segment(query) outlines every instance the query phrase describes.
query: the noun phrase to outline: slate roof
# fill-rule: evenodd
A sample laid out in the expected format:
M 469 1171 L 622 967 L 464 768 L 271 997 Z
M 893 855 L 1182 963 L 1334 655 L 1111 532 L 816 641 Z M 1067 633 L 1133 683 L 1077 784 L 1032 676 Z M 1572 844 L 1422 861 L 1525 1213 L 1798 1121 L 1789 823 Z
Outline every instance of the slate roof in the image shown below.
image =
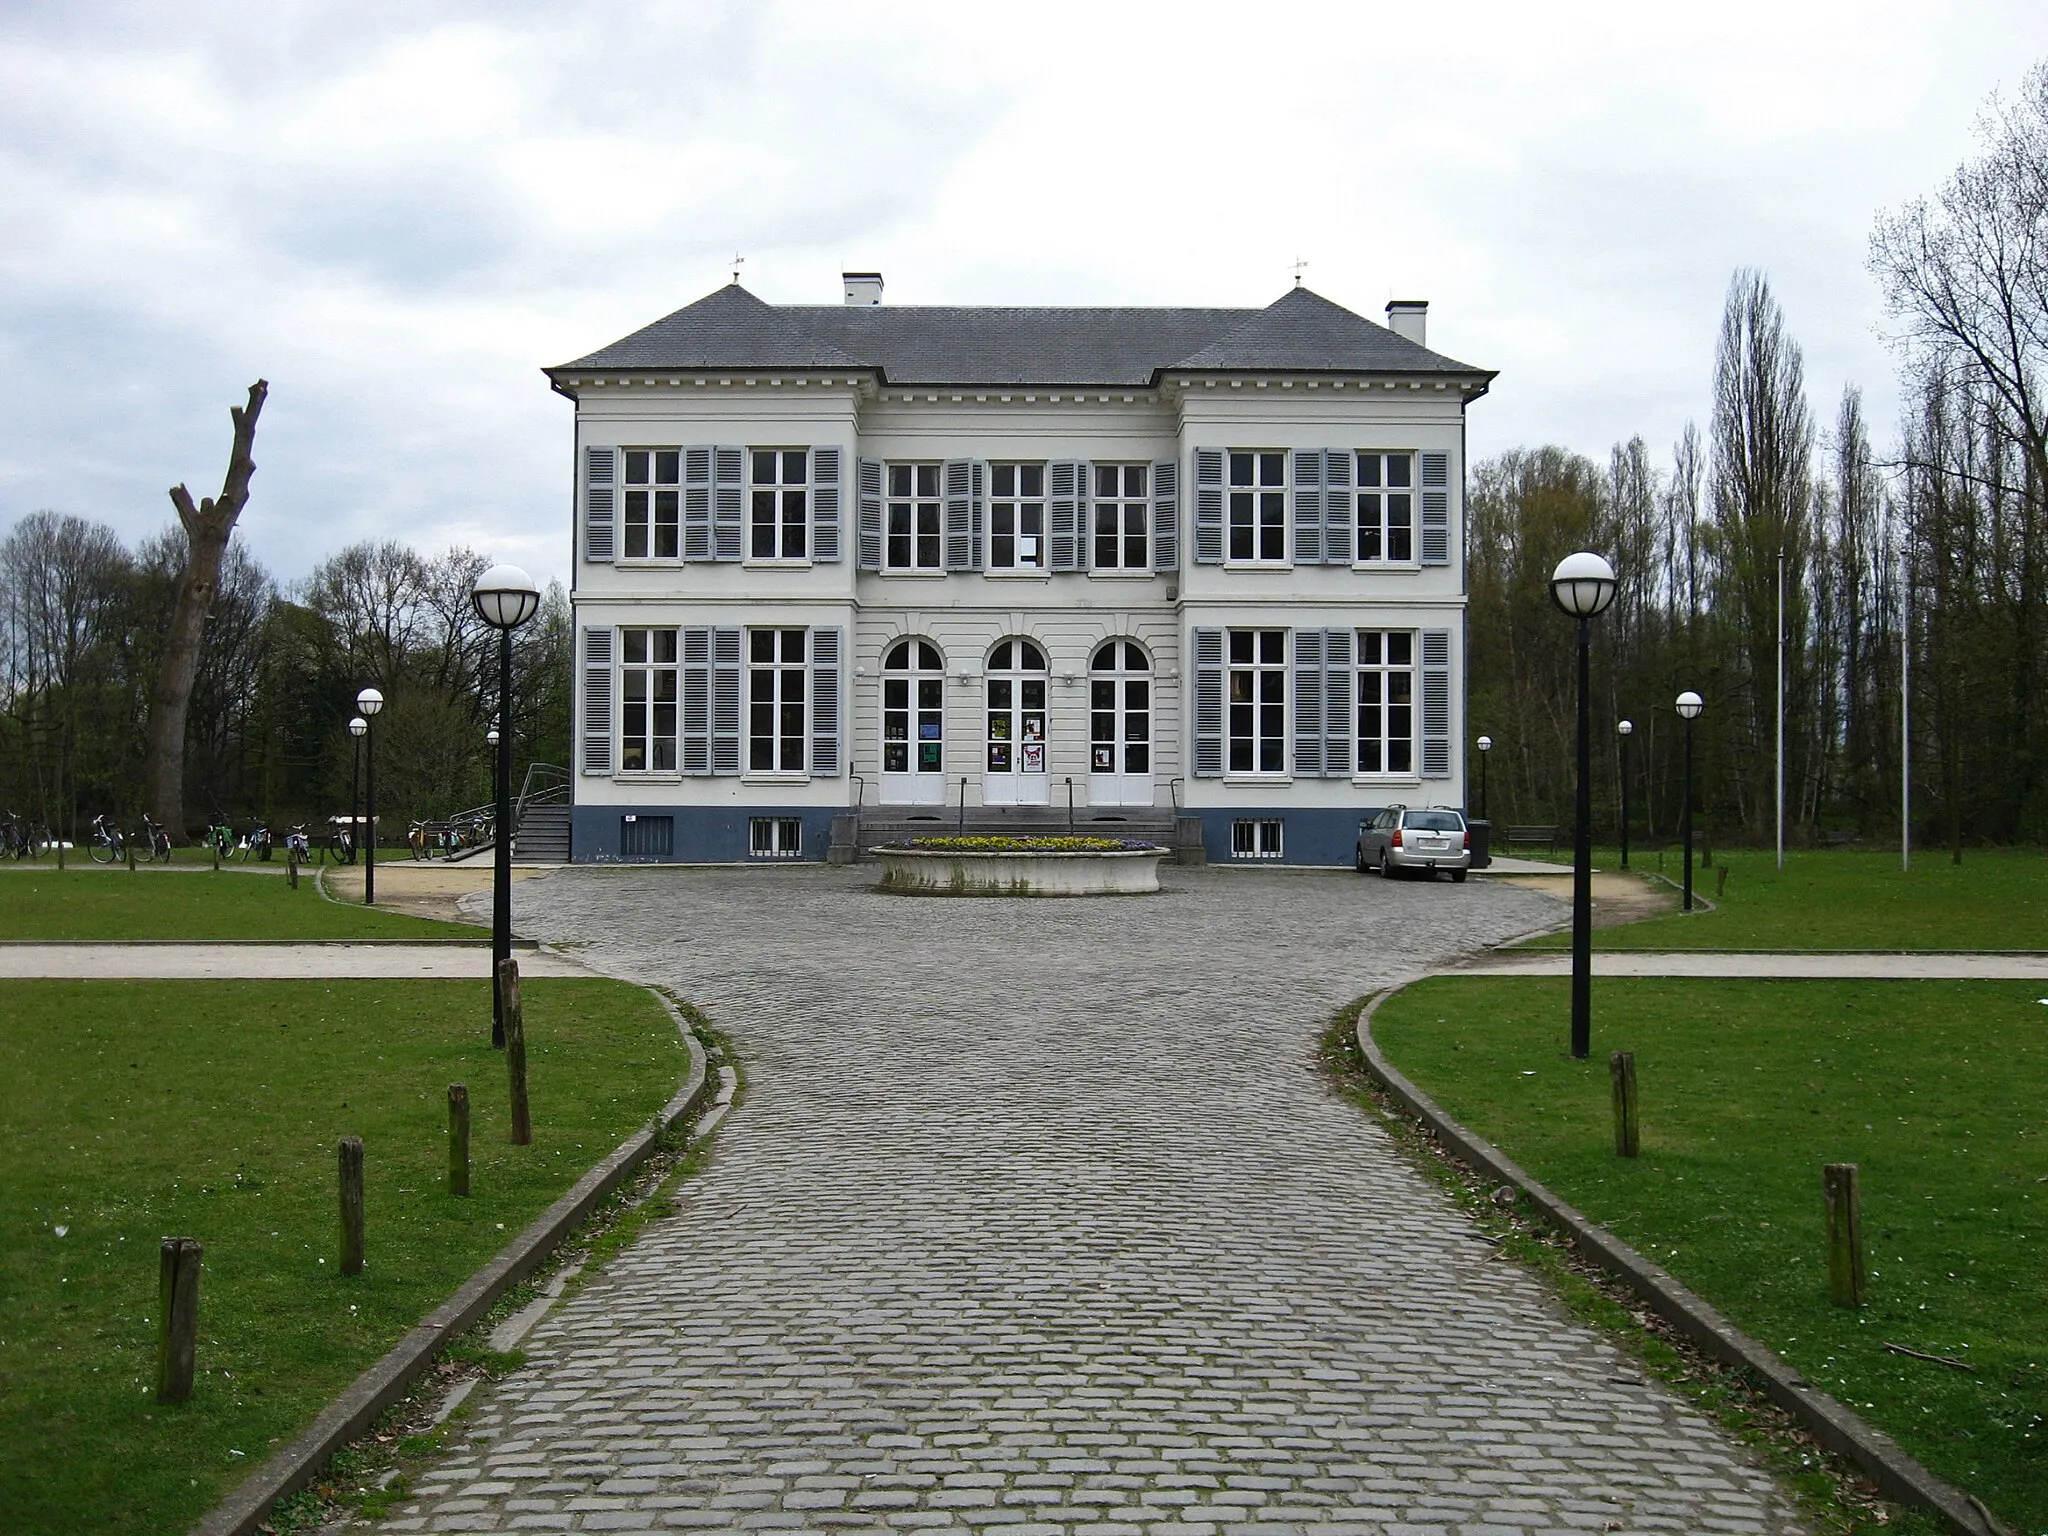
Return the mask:
M 1467 377 L 1486 382 L 1494 375 L 1431 351 L 1304 288 L 1293 288 L 1265 309 L 910 306 L 772 306 L 733 283 L 594 353 L 547 371 L 662 369 L 853 369 L 876 372 L 886 384 L 912 386 L 1151 386 L 1164 371 L 1359 373 Z

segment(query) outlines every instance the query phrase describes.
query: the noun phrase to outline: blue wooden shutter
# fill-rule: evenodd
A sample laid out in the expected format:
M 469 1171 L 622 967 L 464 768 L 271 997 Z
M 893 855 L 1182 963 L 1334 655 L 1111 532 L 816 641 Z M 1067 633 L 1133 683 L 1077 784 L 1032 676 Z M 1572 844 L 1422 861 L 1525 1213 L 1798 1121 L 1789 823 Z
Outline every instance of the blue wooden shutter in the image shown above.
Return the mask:
M 1176 572 L 1179 564 L 1178 525 L 1178 465 L 1176 460 L 1162 460 L 1152 466 L 1153 569 L 1160 572 Z
M 612 771 L 614 630 L 610 627 L 584 627 L 584 656 L 582 709 L 582 770 L 584 774 L 608 776 Z
M 1224 631 L 1220 628 L 1198 628 L 1193 631 L 1194 674 L 1193 773 L 1199 777 L 1219 777 L 1223 774 L 1224 752 Z
M 1425 452 L 1420 455 L 1421 471 L 1420 563 L 1424 565 L 1446 565 L 1450 563 L 1448 499 L 1448 454 L 1439 452 Z
M 1325 714 L 1323 726 L 1325 776 L 1350 778 L 1356 762 L 1353 705 L 1355 682 L 1352 668 L 1354 649 L 1354 631 L 1347 629 L 1331 629 L 1324 632 L 1323 698 Z
M 703 775 L 711 773 L 711 629 L 704 627 L 688 627 L 681 630 L 681 766 L 684 774 Z
M 616 450 L 610 447 L 585 447 L 585 559 L 592 562 L 610 562 L 615 556 L 616 497 Z
M 882 568 L 884 544 L 883 531 L 883 464 L 879 461 L 861 458 L 858 462 L 857 569 L 864 571 L 878 571 Z
M 1293 772 L 1296 777 L 1321 777 L 1324 771 L 1323 741 L 1324 727 L 1324 632 L 1317 629 L 1297 629 L 1293 635 L 1294 657 Z
M 979 460 L 948 460 L 943 467 L 944 503 L 943 565 L 947 571 L 971 572 L 982 569 L 982 532 L 986 478 L 984 465 Z
M 1085 461 L 1059 460 L 1048 465 L 1049 569 L 1054 572 L 1083 570 L 1086 535 L 1088 465 Z
M 744 555 L 744 531 L 746 452 L 743 447 L 720 445 L 714 451 L 713 521 L 713 558 L 719 561 L 740 561 Z
M 1450 632 L 1446 630 L 1425 630 L 1420 634 L 1421 668 L 1421 776 L 1425 778 L 1448 778 L 1451 774 L 1450 734 L 1451 710 L 1450 687 Z
M 1292 454 L 1294 465 L 1293 506 L 1293 562 L 1299 565 L 1324 563 L 1323 516 L 1323 453 L 1319 450 L 1297 450 Z
M 1324 555 L 1326 563 L 1349 566 L 1354 562 L 1354 539 L 1356 515 L 1356 501 L 1352 486 L 1354 461 L 1353 451 L 1346 449 L 1324 451 Z
M 842 760 L 840 680 L 842 631 L 836 627 L 810 629 L 811 660 L 810 685 L 811 773 L 815 776 L 833 777 L 840 773 Z
M 712 773 L 732 776 L 741 772 L 742 754 L 743 630 L 735 626 L 712 629 L 712 704 L 711 719 Z
M 1197 448 L 1194 452 L 1195 478 L 1194 553 L 1196 563 L 1221 564 L 1224 558 L 1224 489 L 1225 455 L 1223 450 Z
M 712 479 L 713 449 L 707 445 L 684 448 L 684 502 L 683 555 L 685 560 L 706 561 L 713 558 L 712 511 Z
M 811 558 L 816 563 L 838 562 L 841 558 L 841 450 L 833 446 L 820 446 L 812 449 L 812 513 Z

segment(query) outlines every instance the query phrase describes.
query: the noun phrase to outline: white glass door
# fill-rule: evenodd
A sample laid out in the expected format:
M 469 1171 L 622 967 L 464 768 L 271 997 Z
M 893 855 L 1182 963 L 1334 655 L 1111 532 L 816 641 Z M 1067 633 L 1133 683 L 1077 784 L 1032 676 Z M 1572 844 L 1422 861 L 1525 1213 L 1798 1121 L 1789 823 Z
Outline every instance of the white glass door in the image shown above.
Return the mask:
M 944 718 L 944 663 L 939 650 L 927 641 L 903 640 L 886 653 L 882 683 L 881 799 L 884 804 L 941 805 L 945 803 Z
M 991 653 L 985 684 L 985 740 L 982 803 L 992 805 L 1042 805 L 1051 803 L 1048 764 L 1047 664 L 1042 650 L 1030 640 L 1001 641 Z
M 1090 678 L 1090 805 L 1151 807 L 1155 793 L 1152 769 L 1152 673 L 1146 652 L 1133 641 L 1110 640 L 1099 647 L 1092 660 Z

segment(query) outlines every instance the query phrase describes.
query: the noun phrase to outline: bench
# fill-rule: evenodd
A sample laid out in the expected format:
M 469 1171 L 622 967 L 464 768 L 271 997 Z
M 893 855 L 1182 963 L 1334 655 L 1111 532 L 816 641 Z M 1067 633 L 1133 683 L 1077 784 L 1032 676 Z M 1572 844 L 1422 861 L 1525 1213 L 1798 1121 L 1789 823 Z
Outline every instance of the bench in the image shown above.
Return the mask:
M 1509 847 L 1542 845 L 1548 848 L 1554 848 L 1557 840 L 1557 826 L 1526 825 L 1522 826 L 1510 826 L 1506 829 L 1505 844 Z

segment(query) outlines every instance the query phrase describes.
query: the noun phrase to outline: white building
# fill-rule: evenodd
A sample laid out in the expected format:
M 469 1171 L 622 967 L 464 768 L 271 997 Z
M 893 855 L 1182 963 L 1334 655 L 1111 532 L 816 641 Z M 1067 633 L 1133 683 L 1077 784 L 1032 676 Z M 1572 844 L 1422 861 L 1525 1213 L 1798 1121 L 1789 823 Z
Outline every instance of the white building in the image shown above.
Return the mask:
M 1209 859 L 1348 864 L 1359 817 L 1383 806 L 1464 803 L 1464 412 L 1494 375 L 1426 350 L 1423 303 L 1392 303 L 1383 327 L 1297 286 L 1264 310 L 884 306 L 879 275 L 846 274 L 844 306 L 769 306 L 735 283 L 547 376 L 576 406 L 574 605 L 580 646 L 572 855 L 579 861 L 819 858 L 857 805 L 865 839 L 914 817 L 976 827 L 1059 824 L 1157 834 L 1195 817 Z

